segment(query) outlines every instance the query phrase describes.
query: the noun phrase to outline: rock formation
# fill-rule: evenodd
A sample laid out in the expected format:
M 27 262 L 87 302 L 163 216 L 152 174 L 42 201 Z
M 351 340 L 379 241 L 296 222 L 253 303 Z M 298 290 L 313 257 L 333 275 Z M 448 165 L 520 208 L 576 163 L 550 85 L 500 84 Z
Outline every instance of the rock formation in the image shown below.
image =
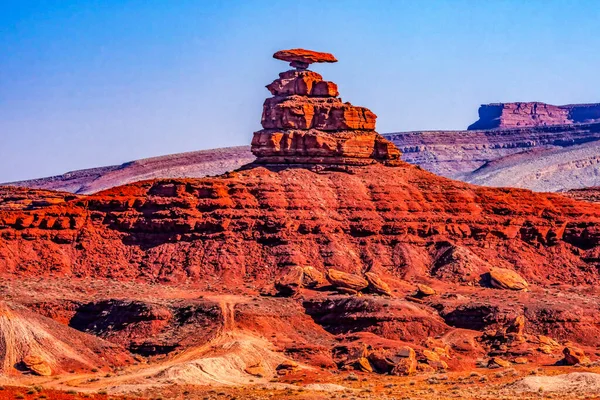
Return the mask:
M 86 196 L 2 188 L 0 199 L 0 295 L 12 303 L 4 312 L 0 306 L 0 347 L 4 370 L 19 375 L 15 365 L 24 361 L 31 371 L 59 375 L 75 366 L 86 373 L 101 368 L 101 387 L 122 386 L 129 373 L 133 383 L 202 383 L 248 384 L 260 378 L 265 386 L 273 379 L 308 381 L 332 368 L 400 375 L 474 368 L 478 360 L 492 360 L 491 367 L 527 356 L 527 369 L 556 363 L 564 346 L 565 363 L 595 361 L 600 343 L 600 294 L 593 288 L 600 283 L 600 205 L 576 200 L 562 195 L 507 188 L 480 187 L 443 178 L 392 157 L 374 157 L 375 146 L 365 145 L 360 152 L 344 146 L 366 136 L 381 142 L 380 135 L 366 125 L 329 131 L 328 124 L 364 124 L 368 119 L 333 112 L 317 130 L 305 112 L 320 101 L 338 107 L 333 84 L 323 83 L 303 67 L 310 61 L 294 60 L 299 68 L 274 83 L 271 90 L 284 93 L 266 101 L 267 122 L 284 128 L 266 128 L 256 136 L 314 135 L 315 141 L 299 141 L 303 146 L 255 147 L 260 161 L 237 171 L 211 178 L 147 180 Z M 132 352 L 146 361 L 108 378 L 109 369 L 133 362 Z M 293 113 L 279 104 L 294 100 L 303 111 Z M 331 139 L 336 146 L 320 148 L 323 138 Z
M 316 164 L 327 165 L 367 165 L 379 161 L 393 166 L 400 158 L 400 153 L 394 145 L 374 131 L 376 115 L 366 108 L 344 103 L 338 96 L 337 84 L 323 80 L 320 74 L 306 69 L 311 62 L 337 62 L 333 55 L 298 49 L 277 52 L 273 57 L 290 62 L 296 69 L 281 73 L 278 79 L 267 86 L 273 97 L 267 99 L 263 105 L 262 125 L 263 129 L 255 133 L 252 142 L 252 153 L 257 157 L 256 164 L 287 165 L 293 164 L 298 165 Z
M 596 122 L 600 121 L 600 104 L 580 104 L 560 106 L 556 106 L 539 102 L 517 102 L 515 103 L 498 103 L 483 105 L 479 108 L 479 120 L 468 127 L 468 130 L 544 126 Z
M 291 66 L 300 70 L 308 68 L 309 64 L 322 62 L 329 63 L 333 63 L 339 61 L 332 55 L 333 54 L 302 49 L 291 49 L 287 50 L 281 50 L 276 52 L 273 56 L 273 58 L 285 61 L 289 61 Z

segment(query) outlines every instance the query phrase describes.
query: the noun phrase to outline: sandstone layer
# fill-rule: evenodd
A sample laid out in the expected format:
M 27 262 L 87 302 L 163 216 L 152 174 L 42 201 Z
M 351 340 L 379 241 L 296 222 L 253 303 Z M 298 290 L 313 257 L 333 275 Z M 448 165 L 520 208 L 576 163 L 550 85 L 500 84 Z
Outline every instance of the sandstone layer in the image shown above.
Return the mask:
M 442 274 L 453 280 L 464 276 L 460 270 L 444 269 L 445 264 L 457 269 L 465 258 L 483 274 L 493 263 L 497 267 L 512 265 L 525 279 L 533 281 L 582 283 L 596 280 L 595 270 L 583 267 L 591 262 L 597 242 L 598 207 L 592 204 L 574 201 L 559 195 L 537 194 L 525 190 L 476 187 L 439 177 L 407 164 L 391 168 L 377 164 L 348 173 L 332 171 L 312 172 L 305 169 L 293 169 L 276 172 L 259 167 L 211 179 L 147 181 L 45 207 L 13 211 L 0 211 L 0 270 L 6 273 L 88 275 L 130 279 L 134 277 L 152 280 L 201 280 L 205 273 L 223 273 L 235 280 L 240 279 L 240 270 L 259 279 L 268 279 L 279 270 L 263 266 L 312 265 L 324 273 L 327 267 L 353 272 L 367 268 L 372 262 L 397 272 L 397 263 L 402 262 L 404 274 Z M 446 249 L 460 249 L 448 257 Z M 541 265 L 545 266 L 543 281 L 539 274 Z M 433 256 L 440 262 L 429 265 L 429 261 Z
M 469 130 L 540 126 L 561 125 L 579 123 L 587 123 L 600 121 L 600 104 L 576 104 L 572 105 L 556 106 L 539 102 L 517 102 L 515 103 L 497 103 L 482 105 L 479 109 L 479 120 L 468 127 Z
M 321 75 L 305 69 L 311 62 L 331 62 L 330 58 L 304 50 L 296 49 L 284 52 L 286 56 L 276 53 L 274 58 L 304 63 L 296 69 L 281 73 L 278 79 L 266 86 L 273 96 L 265 100 L 261 122 L 263 130 L 254 133 L 251 151 L 257 158 L 255 162 L 259 164 L 282 165 L 305 165 L 309 164 L 330 165 L 367 165 L 378 161 L 392 164 L 400 160 L 400 153 L 395 146 L 375 131 L 376 115 L 365 107 L 354 106 L 338 97 L 338 89 L 336 83 L 324 81 Z

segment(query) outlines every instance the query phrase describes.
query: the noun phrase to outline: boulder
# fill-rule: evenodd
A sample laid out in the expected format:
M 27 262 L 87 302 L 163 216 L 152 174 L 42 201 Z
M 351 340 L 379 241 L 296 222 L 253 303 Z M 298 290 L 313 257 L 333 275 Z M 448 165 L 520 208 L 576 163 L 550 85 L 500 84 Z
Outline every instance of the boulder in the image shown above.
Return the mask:
M 372 366 L 375 370 L 377 372 L 381 374 L 386 374 L 391 372 L 395 365 L 395 364 L 389 357 L 391 352 L 380 350 L 376 350 L 369 353 L 367 358 Z
M 336 287 L 336 291 L 342 294 L 353 295 L 359 295 L 359 292 L 355 290 L 343 287 Z
M 298 68 L 304 68 L 313 63 L 334 63 L 338 61 L 331 53 L 313 51 L 299 48 L 294 48 L 296 49 L 280 50 L 273 54 L 273 58 L 295 64 L 291 65 Z
M 390 371 L 391 375 L 401 376 L 414 374 L 417 370 L 418 363 L 416 358 L 400 358 L 395 364 L 391 372 Z
M 430 365 L 425 363 L 418 363 L 417 366 L 417 371 L 421 373 L 432 373 L 436 372 L 436 369 Z
M 526 290 L 528 287 L 528 283 L 517 273 L 509 269 L 501 268 L 492 268 L 489 273 L 490 283 L 493 287 L 500 289 L 521 290 Z
M 396 350 L 396 355 L 400 357 L 407 358 L 416 358 L 416 353 L 414 349 L 408 346 L 404 346 L 399 348 Z
M 421 297 L 425 297 L 435 295 L 436 291 L 432 288 L 426 285 L 422 284 L 417 284 L 417 296 Z
M 539 335 L 538 338 L 539 343 L 538 350 L 539 351 L 545 354 L 552 354 L 557 351 L 560 347 L 560 344 L 555 340 L 547 336 L 541 335 Z
M 547 336 L 541 335 L 539 335 L 538 338 L 540 345 L 544 345 L 552 347 L 559 347 L 560 345 L 557 341 Z
M 25 366 L 32 372 L 38 375 L 43 376 L 48 376 L 52 375 L 52 371 L 47 361 L 40 356 L 36 355 L 29 355 L 24 357 L 22 361 Z
M 290 373 L 292 373 L 298 370 L 299 369 L 299 365 L 295 362 L 291 360 L 287 360 L 277 365 L 276 370 L 278 375 L 286 375 Z
M 338 270 L 333 269 L 329 269 L 326 276 L 328 281 L 337 288 L 345 289 L 349 289 L 357 292 L 367 288 L 369 284 L 367 280 L 357 275 L 343 272 Z
M 507 324 L 506 329 L 506 333 L 521 337 L 524 333 L 525 329 L 525 319 L 524 315 L 520 315 L 514 319 L 511 323 Z
M 507 368 L 511 366 L 512 365 L 510 362 L 499 357 L 494 357 L 489 360 L 488 364 L 488 368 Z
M 325 276 L 318 270 L 311 266 L 303 266 L 303 276 L 302 283 L 304 287 L 310 288 L 314 288 L 326 282 Z
M 440 355 L 437 353 L 433 351 L 426 349 L 422 353 L 424 358 L 427 362 L 434 361 L 440 361 Z
M 354 368 L 363 372 L 373 372 L 373 369 L 368 359 L 364 357 L 362 357 L 358 359 L 353 363 Z
M 261 362 L 258 363 L 250 366 L 245 367 L 245 372 L 251 375 L 258 377 L 265 377 L 266 375 L 265 369 Z
M 573 346 L 568 346 L 563 349 L 564 358 L 563 360 L 566 365 L 586 364 L 590 363 L 590 359 L 588 358 L 583 350 L 577 347 Z
M 435 370 L 447 370 L 449 367 L 447 363 L 443 360 L 439 360 L 435 361 L 431 360 L 433 361 L 428 361 L 427 364 L 433 368 Z
M 275 287 L 278 292 L 282 295 L 287 296 L 291 296 L 297 293 L 303 286 L 304 270 L 301 266 L 294 266 L 278 281 L 275 283 Z
M 385 281 L 382 280 L 376 273 L 372 272 L 366 272 L 365 277 L 369 285 L 368 288 L 371 292 L 379 294 L 388 296 L 392 296 L 392 292 L 390 288 Z

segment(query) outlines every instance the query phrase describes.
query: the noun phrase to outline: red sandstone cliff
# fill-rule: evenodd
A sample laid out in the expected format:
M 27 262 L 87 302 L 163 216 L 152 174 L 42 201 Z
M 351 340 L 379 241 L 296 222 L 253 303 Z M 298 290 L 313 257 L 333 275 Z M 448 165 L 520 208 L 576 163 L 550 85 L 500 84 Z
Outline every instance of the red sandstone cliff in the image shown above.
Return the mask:
M 398 167 L 375 166 L 358 168 L 350 172 L 313 172 L 303 169 L 290 169 L 277 172 L 256 168 L 218 178 L 154 181 L 140 183 L 34 210 L 0 212 L 0 272 L 16 274 L 113 277 L 118 279 L 183 280 L 205 281 L 206 276 L 218 276 L 227 284 L 247 279 L 271 279 L 289 265 L 311 264 L 320 269 L 331 267 L 354 272 L 369 270 L 373 265 L 397 276 L 435 274 L 431 263 L 416 260 L 433 260 L 439 245 L 462 248 L 494 265 L 510 265 L 531 280 L 545 284 L 562 281 L 575 283 L 596 282 L 599 278 L 593 264 L 599 240 L 600 207 L 555 195 L 537 194 L 525 190 L 481 188 L 441 178 L 404 163 Z M 455 271 L 447 279 L 463 279 L 463 272 Z
M 600 104 L 581 104 L 558 106 L 551 105 L 539 102 L 517 102 L 515 103 L 495 103 L 483 105 L 479 108 L 479 120 L 468 127 L 468 130 L 490 129 L 520 127 L 541 126 L 560 125 L 578 123 L 587 123 L 600 121 Z

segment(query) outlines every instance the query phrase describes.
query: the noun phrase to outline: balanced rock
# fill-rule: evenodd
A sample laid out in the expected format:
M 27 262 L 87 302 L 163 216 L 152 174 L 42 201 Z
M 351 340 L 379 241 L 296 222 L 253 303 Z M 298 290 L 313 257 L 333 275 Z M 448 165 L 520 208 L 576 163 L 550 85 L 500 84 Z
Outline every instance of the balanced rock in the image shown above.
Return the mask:
M 392 296 L 392 292 L 390 288 L 387 283 L 380 278 L 376 273 L 372 272 L 366 272 L 365 277 L 369 285 L 368 287 L 371 292 L 379 294 L 388 296 Z
M 255 133 L 252 142 L 252 152 L 257 158 L 256 163 L 265 165 L 367 165 L 380 162 L 390 165 L 398 165 L 401 154 L 397 147 L 375 131 L 376 115 L 368 109 L 343 102 L 338 96 L 338 89 L 335 83 L 323 80 L 320 74 L 301 68 L 280 73 L 279 78 L 267 86 L 273 97 L 266 99 L 263 106 L 262 123 L 263 129 Z M 319 53 L 306 50 L 294 49 L 275 53 L 275 58 L 307 66 L 314 62 L 336 62 L 335 58 L 327 53 Z
M 528 288 L 528 283 L 517 273 L 509 269 L 501 268 L 492 268 L 489 273 L 490 281 L 491 285 L 496 288 L 502 289 L 519 290 L 524 290 Z
M 297 49 L 281 50 L 276 52 L 273 56 L 273 58 L 290 62 L 290 66 L 300 69 L 306 69 L 311 63 L 334 63 L 338 61 L 331 53 L 319 52 L 304 49 L 296 48 Z
M 367 288 L 369 284 L 368 281 L 358 275 L 347 273 L 333 269 L 329 269 L 327 273 L 327 279 L 331 284 L 337 288 L 344 289 L 349 289 L 357 292 Z

